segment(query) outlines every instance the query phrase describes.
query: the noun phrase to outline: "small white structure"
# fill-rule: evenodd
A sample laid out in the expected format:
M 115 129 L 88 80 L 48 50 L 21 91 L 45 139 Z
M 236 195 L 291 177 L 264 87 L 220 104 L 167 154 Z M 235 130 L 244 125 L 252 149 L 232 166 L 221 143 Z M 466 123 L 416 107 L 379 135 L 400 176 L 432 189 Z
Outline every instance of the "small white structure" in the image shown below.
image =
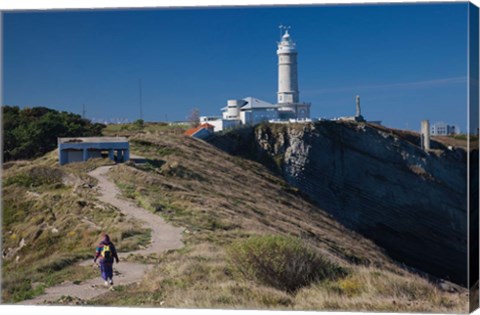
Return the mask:
M 433 136 L 443 136 L 459 134 L 460 133 L 460 129 L 458 126 L 454 125 L 450 125 L 443 122 L 436 122 L 430 126 L 430 134 Z
M 365 122 L 365 120 L 361 114 L 360 97 L 361 96 L 357 95 L 355 105 L 356 103 L 356 112 L 355 116 L 346 116 L 340 117 L 334 120 L 348 121 Z
M 423 120 L 421 123 L 421 146 L 422 150 L 426 151 L 430 150 L 430 134 L 429 121 L 427 120 Z
M 208 123 L 214 127 L 214 131 L 220 131 L 224 129 L 223 119 L 221 117 L 215 116 L 200 116 L 199 119 L 200 124 Z
M 223 119 L 228 120 L 238 120 L 240 116 L 240 112 L 242 107 L 247 104 L 247 101 L 243 100 L 228 100 L 227 103 L 227 107 L 222 108 L 223 115 Z

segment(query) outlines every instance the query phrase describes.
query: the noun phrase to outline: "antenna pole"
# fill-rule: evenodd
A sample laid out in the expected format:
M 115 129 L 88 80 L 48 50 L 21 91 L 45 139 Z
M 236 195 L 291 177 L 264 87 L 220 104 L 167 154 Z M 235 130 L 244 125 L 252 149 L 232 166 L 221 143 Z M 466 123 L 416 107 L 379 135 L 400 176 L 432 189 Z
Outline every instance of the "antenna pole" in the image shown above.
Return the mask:
M 143 116 L 142 99 L 142 79 L 139 79 L 139 103 L 140 115 L 140 119 L 143 120 Z

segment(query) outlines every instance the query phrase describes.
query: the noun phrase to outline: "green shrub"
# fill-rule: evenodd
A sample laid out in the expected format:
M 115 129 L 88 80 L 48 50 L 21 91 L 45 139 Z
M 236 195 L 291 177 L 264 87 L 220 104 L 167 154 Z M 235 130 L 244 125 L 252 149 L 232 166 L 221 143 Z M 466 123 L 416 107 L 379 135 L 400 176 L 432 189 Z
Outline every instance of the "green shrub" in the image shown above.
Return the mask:
M 331 262 L 320 256 L 316 251 L 305 244 L 299 238 L 279 236 L 256 236 L 233 244 L 227 250 L 231 266 L 244 277 L 278 289 L 293 293 L 299 289 L 321 280 L 335 278 L 347 274 L 341 267 Z
M 22 187 L 30 188 L 56 184 L 62 184 L 62 180 L 64 173 L 60 170 L 56 168 L 46 167 L 42 167 L 38 166 L 30 169 L 19 173 L 10 177 L 6 178 L 5 183 L 6 186 L 16 184 Z
M 20 109 L 18 106 L 2 106 L 3 116 L 4 143 L 3 150 L 3 157 L 4 161 L 35 158 L 41 156 L 57 147 L 57 137 L 99 136 L 105 125 L 91 122 L 76 114 L 65 112 L 61 112 L 44 107 L 37 107 Z
M 137 119 L 137 120 L 133 122 L 134 127 L 138 129 L 142 129 L 144 126 L 144 120 L 142 119 Z

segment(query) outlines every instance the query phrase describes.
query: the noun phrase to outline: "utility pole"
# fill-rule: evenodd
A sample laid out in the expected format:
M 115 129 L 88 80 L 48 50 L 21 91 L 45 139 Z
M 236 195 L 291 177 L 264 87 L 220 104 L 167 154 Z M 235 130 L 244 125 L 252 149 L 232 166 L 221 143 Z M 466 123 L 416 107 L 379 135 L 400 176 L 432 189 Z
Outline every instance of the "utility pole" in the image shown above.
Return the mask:
M 142 79 L 139 79 L 139 103 L 140 115 L 140 119 L 143 120 L 143 116 L 142 99 Z

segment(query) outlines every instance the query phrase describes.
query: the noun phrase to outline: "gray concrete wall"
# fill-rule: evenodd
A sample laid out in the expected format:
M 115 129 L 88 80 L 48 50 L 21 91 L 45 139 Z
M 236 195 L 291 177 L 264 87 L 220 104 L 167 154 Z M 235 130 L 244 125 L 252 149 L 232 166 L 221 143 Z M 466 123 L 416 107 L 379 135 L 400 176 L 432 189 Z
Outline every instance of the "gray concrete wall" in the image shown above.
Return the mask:
M 69 150 L 67 151 L 66 152 L 66 163 L 81 162 L 83 161 L 83 151 L 79 151 Z

